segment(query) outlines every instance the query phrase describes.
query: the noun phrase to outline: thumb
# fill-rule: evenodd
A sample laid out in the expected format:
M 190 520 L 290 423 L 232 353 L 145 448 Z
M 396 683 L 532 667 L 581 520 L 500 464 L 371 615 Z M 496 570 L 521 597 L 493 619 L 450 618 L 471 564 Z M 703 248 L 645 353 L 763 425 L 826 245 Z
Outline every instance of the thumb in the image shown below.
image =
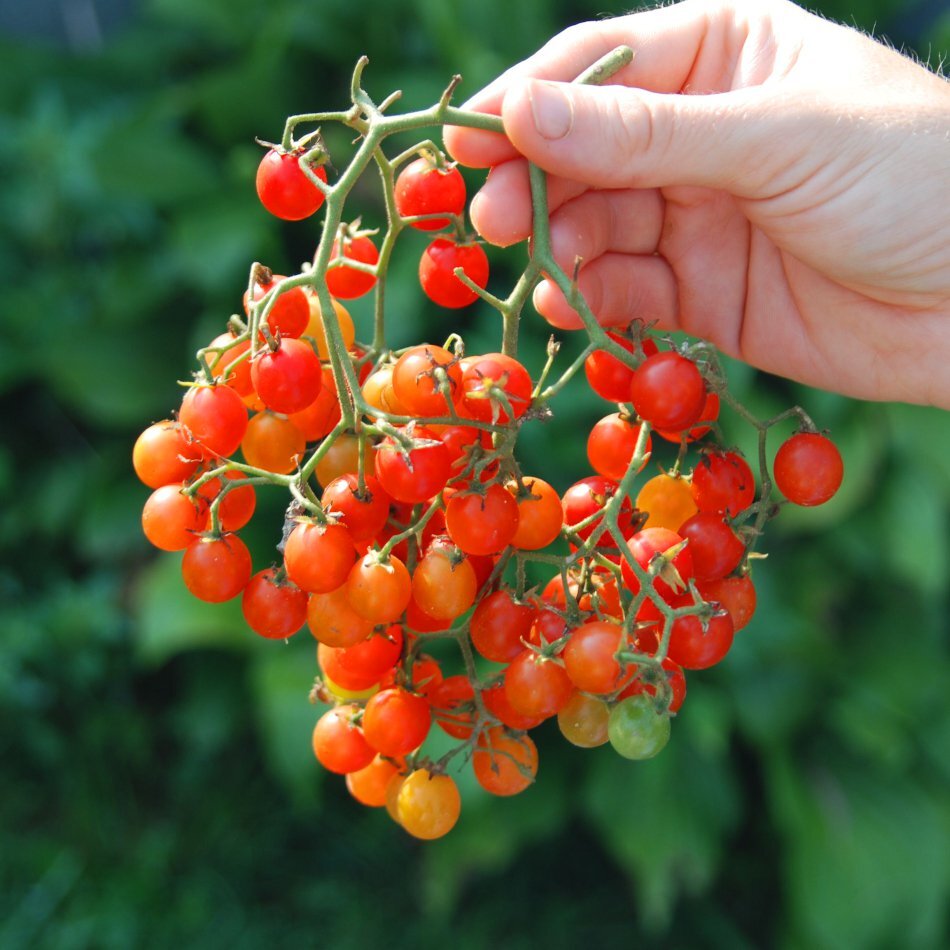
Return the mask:
M 506 92 L 501 109 L 507 137 L 525 157 L 557 176 L 580 181 L 597 188 L 658 187 L 673 185 L 697 185 L 722 189 L 742 197 L 762 197 L 780 173 L 794 164 L 796 150 L 803 157 L 816 145 L 816 124 L 797 121 L 790 109 L 792 99 L 759 87 L 718 94 L 662 94 L 619 86 L 587 86 L 530 79 L 514 83 Z

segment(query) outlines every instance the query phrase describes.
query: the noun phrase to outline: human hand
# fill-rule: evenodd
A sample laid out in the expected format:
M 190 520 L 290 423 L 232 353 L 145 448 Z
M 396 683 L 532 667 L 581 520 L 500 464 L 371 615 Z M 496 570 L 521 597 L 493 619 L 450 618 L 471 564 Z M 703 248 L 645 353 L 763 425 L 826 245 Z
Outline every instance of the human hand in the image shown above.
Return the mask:
M 783 0 L 688 0 L 677 5 L 568 29 L 471 99 L 465 108 L 501 115 L 507 135 L 447 126 L 445 146 L 461 164 L 492 168 L 471 209 L 473 224 L 488 241 L 502 246 L 526 239 L 532 227 L 526 158 L 549 172 L 552 252 L 568 274 L 580 256 L 579 288 L 602 325 L 623 326 L 635 318 L 708 339 L 724 352 L 773 373 L 857 397 L 950 405 L 950 83 L 862 34 L 820 19 Z M 636 58 L 603 87 L 568 85 L 585 68 L 621 43 L 633 47 Z M 535 306 L 555 327 L 578 328 L 580 319 L 551 281 L 542 281 L 535 293 Z

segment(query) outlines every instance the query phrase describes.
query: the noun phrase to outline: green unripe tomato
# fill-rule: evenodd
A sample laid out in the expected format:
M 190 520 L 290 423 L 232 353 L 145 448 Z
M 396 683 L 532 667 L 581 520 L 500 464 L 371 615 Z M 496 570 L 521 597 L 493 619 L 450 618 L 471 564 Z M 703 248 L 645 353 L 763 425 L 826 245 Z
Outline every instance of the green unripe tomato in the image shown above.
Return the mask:
M 668 742 L 670 734 L 670 720 L 667 714 L 657 712 L 652 697 L 640 694 L 630 697 L 620 702 L 611 710 L 607 727 L 609 742 L 617 753 L 626 758 L 634 760 L 640 760 L 652 758 L 662 750 Z

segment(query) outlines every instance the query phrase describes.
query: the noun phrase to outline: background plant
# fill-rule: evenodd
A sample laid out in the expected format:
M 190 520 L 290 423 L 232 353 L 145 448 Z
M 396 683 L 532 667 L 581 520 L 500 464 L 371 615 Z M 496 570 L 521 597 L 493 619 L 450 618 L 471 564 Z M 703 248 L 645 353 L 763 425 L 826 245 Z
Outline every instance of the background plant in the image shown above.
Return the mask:
M 142 490 L 130 477 L 127 452 L 143 419 L 160 418 L 179 393 L 171 381 L 237 302 L 249 259 L 299 263 L 313 251 L 298 227 L 274 225 L 250 188 L 260 152 L 252 137 L 275 138 L 274 118 L 343 99 L 352 61 L 363 51 L 371 57 L 373 92 L 402 88 L 409 105 L 425 106 L 456 70 L 465 75 L 462 97 L 567 23 L 604 10 L 584 4 L 417 4 L 400 14 L 373 4 L 274 2 L 263 17 L 257 4 L 155 0 L 144 5 L 99 48 L 65 52 L 46 41 L 5 41 L 0 193 L 4 287 L 0 381 L 2 396 L 0 567 L 0 745 L 5 781 L 0 807 L 0 944 L 5 946 L 258 945 L 319 937 L 334 946 L 438 941 L 570 944 L 575 930 L 614 942 L 649 931 L 656 946 L 940 946 L 947 937 L 950 711 L 946 636 L 950 435 L 946 414 L 906 407 L 858 404 L 729 367 L 730 384 L 761 415 L 798 401 L 836 433 L 850 473 L 840 497 L 820 511 L 782 514 L 768 546 L 781 572 L 760 571 L 760 613 L 725 665 L 694 685 L 674 743 L 648 772 L 551 742 L 542 747 L 544 779 L 518 802 L 469 805 L 467 827 L 422 854 L 378 817 L 354 808 L 337 783 L 321 781 L 305 755 L 313 711 L 300 701 L 299 656 L 250 641 L 236 612 L 198 606 L 182 591 L 174 559 L 155 559 L 138 534 Z M 896 19 L 897 3 L 823 4 L 826 13 L 889 33 L 936 61 L 949 48 L 947 23 L 920 4 L 909 21 Z M 524 437 L 524 454 L 546 454 L 562 489 L 587 467 L 566 434 L 597 417 L 593 399 L 560 406 L 556 426 Z M 403 345 L 428 336 L 436 316 L 420 307 L 411 264 L 392 276 L 392 301 L 405 315 Z M 543 353 L 546 326 L 527 320 L 525 352 Z M 473 346 L 496 329 L 479 325 L 474 309 L 463 330 Z

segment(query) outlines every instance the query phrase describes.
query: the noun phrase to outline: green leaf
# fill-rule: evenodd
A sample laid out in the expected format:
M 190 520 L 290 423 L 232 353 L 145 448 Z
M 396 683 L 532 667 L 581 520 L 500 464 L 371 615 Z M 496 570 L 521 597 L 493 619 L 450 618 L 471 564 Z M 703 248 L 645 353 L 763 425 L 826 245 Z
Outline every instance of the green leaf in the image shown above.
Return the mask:
M 605 746 L 591 757 L 582 792 L 583 811 L 598 834 L 603 846 L 627 870 L 645 925 L 658 929 L 668 924 L 673 906 L 680 893 L 697 894 L 708 888 L 718 872 L 728 836 L 738 818 L 738 788 L 723 756 L 702 751 L 699 744 L 681 728 L 681 717 L 675 721 L 671 742 L 656 759 L 636 763 L 626 762 Z M 705 711 L 702 703 L 689 700 L 690 714 L 701 720 Z
M 285 642 L 262 642 L 251 666 L 251 681 L 257 717 L 264 742 L 265 751 L 271 768 L 284 784 L 300 799 L 312 798 L 315 790 L 326 774 L 317 764 L 311 750 L 311 737 L 319 712 L 308 702 L 308 695 L 317 671 L 312 640 L 307 632 L 303 632 Z
M 950 817 L 946 798 L 938 799 L 919 784 L 824 757 L 810 766 L 784 752 L 771 759 L 766 773 L 776 819 L 785 841 L 783 856 L 790 934 L 787 946 L 816 948 L 871 947 L 931 948 L 941 945 L 947 887 L 950 882 L 950 851 L 946 846 Z
M 252 644 L 253 638 L 242 615 L 239 598 L 220 604 L 205 603 L 190 595 L 182 582 L 179 555 L 165 554 L 156 557 L 155 561 L 140 573 L 131 597 L 131 611 L 134 624 L 132 634 L 137 656 L 144 663 L 151 666 L 161 665 L 180 652 L 210 647 L 232 650 L 245 650 Z

